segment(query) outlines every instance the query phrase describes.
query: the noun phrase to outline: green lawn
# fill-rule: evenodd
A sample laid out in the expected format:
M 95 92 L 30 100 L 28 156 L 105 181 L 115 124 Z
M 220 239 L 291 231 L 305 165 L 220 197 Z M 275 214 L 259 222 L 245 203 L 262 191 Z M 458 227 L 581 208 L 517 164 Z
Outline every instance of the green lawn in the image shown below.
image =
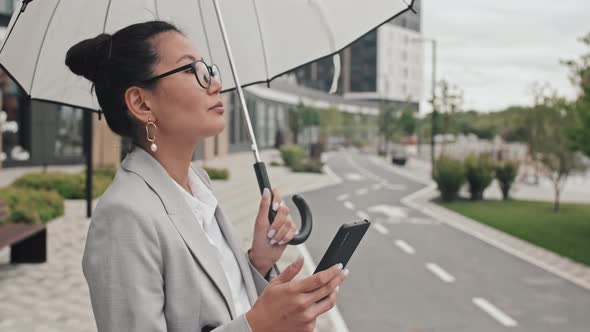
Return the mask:
M 442 205 L 454 211 L 535 244 L 590 266 L 590 204 L 562 204 L 561 209 L 558 213 L 554 213 L 552 203 L 546 202 L 540 202 L 511 200 L 506 202 L 500 201 L 484 201 L 480 202 L 460 201 L 449 203 L 443 203 Z

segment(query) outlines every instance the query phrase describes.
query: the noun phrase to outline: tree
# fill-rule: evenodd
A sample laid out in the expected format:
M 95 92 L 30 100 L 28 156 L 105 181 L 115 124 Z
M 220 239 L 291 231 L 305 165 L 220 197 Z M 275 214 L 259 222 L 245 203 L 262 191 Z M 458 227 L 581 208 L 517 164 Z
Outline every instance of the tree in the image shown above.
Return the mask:
M 560 197 L 568 177 L 573 173 L 584 169 L 584 166 L 580 159 L 578 154 L 571 147 L 571 142 L 568 136 L 568 132 L 576 123 L 576 114 L 573 108 L 562 98 L 553 93 L 551 96 L 536 96 L 536 100 L 537 104 L 532 107 L 527 114 L 529 126 L 529 146 L 536 159 L 540 161 L 546 175 L 552 181 L 554 192 L 554 212 L 559 211 L 560 205 Z
M 303 127 L 303 111 L 305 107 L 301 102 L 297 106 L 290 109 L 288 115 L 288 125 L 293 135 L 293 143 L 298 145 L 298 138 L 301 131 Z
M 328 143 L 328 138 L 333 135 L 337 130 L 341 128 L 343 121 L 343 117 L 341 113 L 337 108 L 332 107 L 327 109 L 320 112 L 320 120 L 319 118 L 320 126 L 320 143 L 324 145 Z
M 446 80 L 442 80 L 438 83 L 440 90 L 439 96 L 437 99 L 437 108 L 442 118 L 441 122 L 435 132 L 438 133 L 449 133 L 455 113 L 460 111 L 463 101 L 463 92 L 457 85 L 453 85 Z M 441 146 L 441 152 L 444 152 L 444 146 L 445 144 L 444 140 Z
M 402 111 L 399 121 L 398 127 L 404 135 L 411 135 L 415 133 L 417 125 L 417 121 L 414 115 L 415 111 L 409 108 L 407 108 Z
M 578 115 L 580 120 L 576 126 L 570 130 L 569 135 L 573 148 L 578 150 L 590 157 L 590 51 L 576 59 L 563 61 L 561 62 L 570 68 L 570 79 L 573 84 L 579 87 L 580 92 L 579 97 L 574 106 Z M 590 33 L 579 39 L 581 42 L 590 48 Z
M 378 117 L 378 130 L 379 134 L 383 137 L 384 142 L 385 156 L 387 156 L 388 146 L 389 146 L 389 142 L 393 134 L 395 114 L 394 115 L 395 110 L 392 108 L 381 108 Z

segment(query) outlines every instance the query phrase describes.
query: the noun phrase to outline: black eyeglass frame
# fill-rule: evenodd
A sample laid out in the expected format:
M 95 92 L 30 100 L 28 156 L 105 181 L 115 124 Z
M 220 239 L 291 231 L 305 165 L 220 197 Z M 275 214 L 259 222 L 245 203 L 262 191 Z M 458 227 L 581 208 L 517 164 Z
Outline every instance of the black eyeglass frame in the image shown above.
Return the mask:
M 143 81 L 141 82 L 147 84 L 152 83 L 158 80 L 176 73 L 187 70 L 192 68 L 194 72 L 195 77 L 200 86 L 204 89 L 208 89 L 210 86 L 211 78 L 208 83 L 206 87 L 201 81 L 198 76 L 197 71 L 197 67 L 196 67 L 199 62 L 203 63 L 207 69 L 208 73 L 210 77 L 217 80 L 221 83 L 220 71 L 218 66 L 214 64 L 208 65 L 202 58 L 193 62 L 171 70 Z M 217 69 L 217 75 L 213 75 L 213 68 Z

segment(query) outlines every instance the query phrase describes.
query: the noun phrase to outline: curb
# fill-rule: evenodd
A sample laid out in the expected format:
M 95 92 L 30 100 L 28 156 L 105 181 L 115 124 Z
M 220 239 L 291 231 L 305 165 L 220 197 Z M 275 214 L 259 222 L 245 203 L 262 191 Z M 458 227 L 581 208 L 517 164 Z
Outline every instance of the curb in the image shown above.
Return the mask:
M 429 200 L 436 197 L 436 187 L 431 185 L 403 198 L 402 202 L 407 205 L 418 210 L 427 215 L 458 230 L 470 235 L 509 254 L 519 258 L 544 270 L 560 277 L 574 284 L 587 290 L 590 290 L 590 269 L 582 264 L 575 262 L 570 259 L 506 233 L 433 203 Z M 570 268 L 577 271 L 581 271 L 589 277 L 585 278 L 581 278 L 559 267 L 570 266 Z M 540 256 L 551 259 L 545 259 L 536 256 Z

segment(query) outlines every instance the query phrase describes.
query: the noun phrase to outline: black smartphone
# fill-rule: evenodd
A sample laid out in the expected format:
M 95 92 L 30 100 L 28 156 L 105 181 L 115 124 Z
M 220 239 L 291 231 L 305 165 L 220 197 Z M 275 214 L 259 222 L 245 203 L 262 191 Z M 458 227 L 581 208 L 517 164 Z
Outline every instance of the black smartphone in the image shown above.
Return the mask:
M 314 274 L 329 268 L 338 263 L 342 263 L 344 268 L 347 264 L 357 247 L 370 225 L 369 220 L 364 220 L 343 224 L 339 229 L 314 272 Z

